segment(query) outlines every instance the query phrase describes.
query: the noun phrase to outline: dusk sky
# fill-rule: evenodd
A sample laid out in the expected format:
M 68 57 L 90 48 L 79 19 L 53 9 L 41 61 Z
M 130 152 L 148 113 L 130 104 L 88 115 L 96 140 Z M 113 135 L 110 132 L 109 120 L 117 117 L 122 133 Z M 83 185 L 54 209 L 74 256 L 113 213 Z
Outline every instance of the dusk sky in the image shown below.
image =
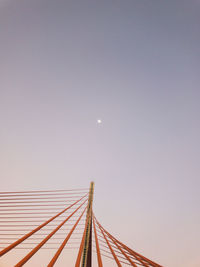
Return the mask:
M 90 181 L 95 181 L 94 204 L 94 212 L 101 224 L 112 234 L 136 251 L 166 267 L 200 267 L 199 243 L 200 239 L 200 141 L 200 8 L 200 0 L 24 0 L 0 0 L 0 169 L 1 191 L 89 188 Z M 1 260 L 0 267 L 8 266 Z M 102 120 L 101 124 L 96 123 L 98 119 Z

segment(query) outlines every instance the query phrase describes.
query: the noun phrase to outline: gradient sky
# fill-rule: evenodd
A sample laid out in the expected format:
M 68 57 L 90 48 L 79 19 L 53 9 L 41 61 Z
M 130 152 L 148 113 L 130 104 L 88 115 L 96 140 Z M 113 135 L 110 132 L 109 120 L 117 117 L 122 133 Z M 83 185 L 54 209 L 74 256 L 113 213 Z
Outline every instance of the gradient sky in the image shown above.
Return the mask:
M 200 266 L 199 244 L 200 240 L 200 182 L 199 178 L 200 168 L 200 103 L 200 0 L 57 0 L 0 0 L 0 167 L 1 191 L 87 187 L 92 179 L 95 183 L 94 211 L 101 224 L 123 242 L 135 250 L 165 266 L 172 267 L 195 267 Z M 102 125 L 97 124 L 98 118 L 102 119 Z

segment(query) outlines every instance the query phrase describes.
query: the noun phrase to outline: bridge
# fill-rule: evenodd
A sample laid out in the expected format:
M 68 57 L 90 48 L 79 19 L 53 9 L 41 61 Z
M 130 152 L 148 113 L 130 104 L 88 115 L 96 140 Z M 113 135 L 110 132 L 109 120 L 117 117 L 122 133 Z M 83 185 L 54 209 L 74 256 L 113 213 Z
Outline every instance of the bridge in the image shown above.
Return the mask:
M 163 267 L 162 266 L 130 248 L 116 238 L 103 227 L 94 215 L 93 208 L 94 183 L 92 181 L 89 189 L 56 190 L 42 191 L 1 192 L 0 193 L 0 257 L 3 258 L 14 250 L 21 250 L 25 252 L 22 258 L 13 265 L 16 267 L 24 266 L 38 252 L 45 249 L 53 252 L 46 267 L 51 267 L 55 265 L 59 266 L 58 259 L 62 253 L 66 253 L 70 250 L 76 250 L 76 255 L 74 265 L 76 267 L 92 267 L 92 255 L 96 258 L 97 266 L 101 267 L 105 266 L 104 259 L 111 259 L 118 267 L 127 266 Z M 65 266 L 69 266 L 67 261 Z

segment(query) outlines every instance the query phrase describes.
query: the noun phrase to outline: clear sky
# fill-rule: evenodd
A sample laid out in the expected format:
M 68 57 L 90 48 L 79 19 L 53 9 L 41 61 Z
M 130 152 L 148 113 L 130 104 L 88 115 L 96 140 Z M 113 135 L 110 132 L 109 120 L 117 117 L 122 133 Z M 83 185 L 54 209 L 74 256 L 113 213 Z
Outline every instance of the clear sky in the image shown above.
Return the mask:
M 200 131 L 200 70 L 200 0 L 194 0 L 41 0 L 0 0 L 0 168 L 1 190 L 54 189 L 88 187 L 92 179 L 95 183 L 94 211 L 101 224 L 123 242 L 144 255 L 168 267 L 200 267 L 199 241 L 200 209 L 200 145 L 199 141 Z M 98 119 L 102 120 L 102 124 L 97 124 Z

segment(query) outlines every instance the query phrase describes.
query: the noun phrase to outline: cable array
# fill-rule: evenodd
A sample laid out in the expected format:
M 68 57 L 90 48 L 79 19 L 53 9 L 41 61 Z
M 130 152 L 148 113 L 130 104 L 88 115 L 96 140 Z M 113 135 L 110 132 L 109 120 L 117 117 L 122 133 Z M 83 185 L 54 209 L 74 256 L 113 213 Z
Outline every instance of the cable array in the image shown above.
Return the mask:
M 48 266 L 53 266 L 63 249 L 78 249 L 85 223 L 85 216 L 88 198 L 88 189 L 77 189 L 73 190 L 64 190 L 11 192 L 0 192 L 0 256 L 3 256 L 13 249 L 28 250 L 30 251 L 15 265 L 17 267 L 22 266 L 36 253 L 41 249 L 52 249 L 56 251 L 56 254 L 50 262 Z
M 92 250 L 96 254 L 99 267 L 103 267 L 103 262 L 102 257 L 112 259 L 118 267 L 127 266 L 131 266 L 138 267 L 142 266 L 147 267 L 162 267 L 162 266 L 134 251 L 121 242 L 108 232 L 97 220 L 92 211 L 93 191 L 94 183 L 92 182 L 90 186 L 90 190 L 86 189 L 61 190 L 31 191 L 9 192 L 0 192 L 0 258 L 12 250 L 24 250 L 25 254 L 21 260 L 15 264 L 15 267 L 21 267 L 27 262 L 41 249 L 52 249 L 54 253 L 47 266 L 48 267 L 53 267 L 63 250 L 77 249 L 77 257 L 75 263 L 75 267 L 80 267 L 92 266 L 91 259 Z
M 93 228 L 94 234 L 93 232 L 94 237 L 93 248 L 95 253 L 97 254 L 98 266 L 101 267 L 103 266 L 102 261 L 102 256 L 105 257 L 109 258 L 115 261 L 118 267 L 122 267 L 124 265 L 138 267 L 138 266 L 153 267 L 161 267 L 161 266 L 129 248 L 121 242 L 118 240 L 102 227 L 102 225 L 98 222 L 96 218 L 93 213 Z

